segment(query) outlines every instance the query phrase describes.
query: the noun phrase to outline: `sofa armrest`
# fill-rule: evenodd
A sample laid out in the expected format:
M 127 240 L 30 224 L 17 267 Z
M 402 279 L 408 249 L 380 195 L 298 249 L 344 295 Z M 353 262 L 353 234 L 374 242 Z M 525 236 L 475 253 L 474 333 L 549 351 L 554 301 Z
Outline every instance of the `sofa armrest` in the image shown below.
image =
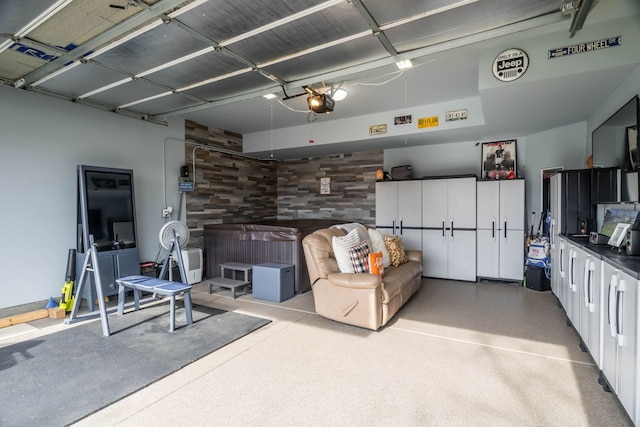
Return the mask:
M 418 262 L 422 265 L 422 251 L 414 250 L 407 250 L 406 253 L 409 261 L 413 261 Z
M 347 288 L 358 289 L 374 289 L 382 284 L 382 279 L 379 275 L 363 273 L 332 273 L 334 274 L 329 274 L 327 278 L 333 285 Z

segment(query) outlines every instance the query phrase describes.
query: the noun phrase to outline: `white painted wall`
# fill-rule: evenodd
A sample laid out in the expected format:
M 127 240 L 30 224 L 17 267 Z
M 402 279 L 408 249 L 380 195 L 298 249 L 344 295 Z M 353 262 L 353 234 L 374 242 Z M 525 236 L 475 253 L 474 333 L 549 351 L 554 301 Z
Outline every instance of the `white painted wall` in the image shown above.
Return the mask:
M 562 166 L 566 169 L 583 169 L 586 149 L 586 122 L 580 122 L 517 139 L 517 168 L 518 176 L 527 179 L 526 188 L 527 211 L 540 212 L 541 169 Z M 392 149 L 384 151 L 384 170 L 389 171 L 393 166 L 412 165 L 413 178 L 453 175 L 474 174 L 479 177 L 481 172 L 481 146 L 476 142 L 461 142 L 456 143 Z
M 152 259 L 158 247 L 158 233 L 165 220 L 160 216 L 165 199 L 163 182 L 165 141 L 167 137 L 184 139 L 184 121 L 174 120 L 167 127 L 41 95 L 7 87 L 0 87 L 0 221 L 2 228 L 0 232 L 0 309 L 59 296 L 63 286 L 68 248 L 75 248 L 76 234 L 76 166 L 80 164 L 133 169 L 136 194 L 139 245 L 141 260 Z M 167 200 L 177 211 L 179 166 L 184 163 L 184 143 L 171 139 L 166 142 Z

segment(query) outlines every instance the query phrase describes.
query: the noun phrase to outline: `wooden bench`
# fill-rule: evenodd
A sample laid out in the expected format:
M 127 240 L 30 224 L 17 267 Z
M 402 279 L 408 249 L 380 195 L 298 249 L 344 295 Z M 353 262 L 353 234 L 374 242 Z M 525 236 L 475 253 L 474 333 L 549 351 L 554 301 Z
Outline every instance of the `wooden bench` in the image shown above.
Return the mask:
M 193 324 L 192 315 L 192 306 L 190 293 L 191 285 L 179 282 L 168 281 L 147 276 L 136 275 L 115 279 L 119 286 L 118 295 L 118 315 L 122 315 L 124 312 L 125 289 L 133 289 L 135 310 L 139 310 L 141 293 L 143 292 L 149 292 L 158 296 L 169 297 L 170 301 L 170 326 L 169 331 L 174 333 L 175 327 L 175 300 L 176 296 L 183 295 L 187 322 L 187 326 Z

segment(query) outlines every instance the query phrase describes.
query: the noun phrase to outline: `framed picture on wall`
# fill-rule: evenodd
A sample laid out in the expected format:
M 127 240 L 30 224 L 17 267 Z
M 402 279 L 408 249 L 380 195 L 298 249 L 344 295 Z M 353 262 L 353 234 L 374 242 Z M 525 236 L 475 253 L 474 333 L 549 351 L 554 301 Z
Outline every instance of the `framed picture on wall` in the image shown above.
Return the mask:
M 516 144 L 516 140 L 506 140 L 500 141 L 482 143 L 482 155 L 481 178 L 486 180 L 505 179 L 513 179 L 517 177 Z
M 331 178 L 329 177 L 324 177 L 320 178 L 320 194 L 323 195 L 329 195 L 331 192 Z

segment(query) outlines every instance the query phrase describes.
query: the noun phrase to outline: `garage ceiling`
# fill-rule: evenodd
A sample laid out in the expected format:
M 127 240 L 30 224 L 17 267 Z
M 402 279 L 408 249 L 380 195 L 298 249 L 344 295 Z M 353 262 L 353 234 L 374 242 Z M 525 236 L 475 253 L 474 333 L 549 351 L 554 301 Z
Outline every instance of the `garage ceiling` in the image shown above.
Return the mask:
M 432 65 L 426 55 L 440 52 L 444 58 L 447 45 L 464 46 L 502 28 L 562 20 L 561 0 L 281 0 L 277 1 L 257 0 L 31 0 L 27 2 L 2 2 L 0 6 L 0 83 L 49 94 L 123 114 L 159 122 L 175 116 L 240 133 L 245 133 L 306 123 L 298 112 L 307 110 L 304 85 L 320 93 L 335 91 L 348 79 L 370 87 L 372 92 L 388 81 L 397 95 L 384 106 L 374 103 L 366 96 L 336 117 L 388 110 L 389 104 L 410 102 L 400 83 L 397 61 L 410 59 L 426 73 L 447 73 L 446 61 L 461 61 L 460 56 Z M 467 63 L 459 63 L 460 77 L 439 89 L 435 87 L 431 98 L 477 96 L 477 55 L 470 49 L 462 52 Z M 282 113 L 266 113 L 264 95 L 276 92 Z M 259 106 L 261 113 L 248 118 L 242 111 L 254 111 Z M 425 77 L 414 73 L 417 82 Z

